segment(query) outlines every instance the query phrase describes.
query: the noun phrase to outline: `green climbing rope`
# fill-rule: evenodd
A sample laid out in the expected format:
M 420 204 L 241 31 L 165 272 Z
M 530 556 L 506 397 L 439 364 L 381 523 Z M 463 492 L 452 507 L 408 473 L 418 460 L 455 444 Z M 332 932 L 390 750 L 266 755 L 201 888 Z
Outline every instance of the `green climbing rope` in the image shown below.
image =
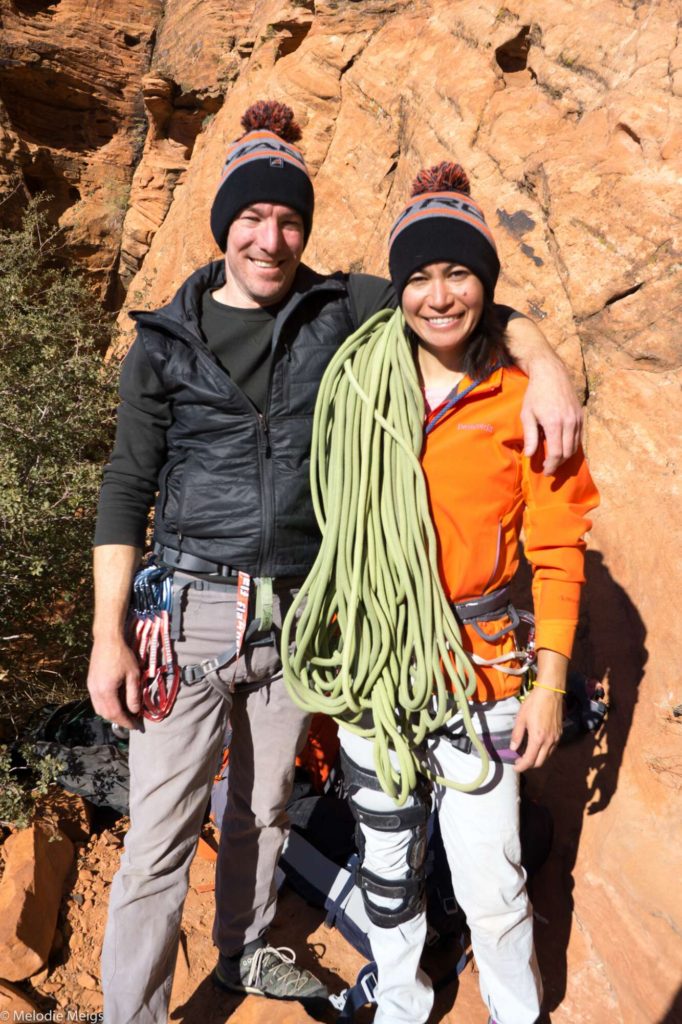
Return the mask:
M 417 784 L 417 771 L 427 774 L 418 751 L 425 738 L 458 712 L 481 761 L 478 777 L 466 783 L 431 775 L 439 782 L 467 792 L 480 786 L 487 774 L 490 758 L 472 726 L 467 699 L 475 692 L 475 674 L 461 643 L 459 627 L 441 585 L 437 563 L 437 542 L 429 509 L 426 485 L 419 459 L 423 443 L 424 404 L 401 312 L 382 311 L 376 314 L 339 349 L 323 376 L 315 412 L 311 460 L 311 490 L 322 541 L 317 559 L 284 621 L 282 635 L 284 678 L 292 698 L 304 711 L 328 713 L 346 728 L 373 740 L 375 768 L 383 789 L 400 805 Z M 289 643 L 295 628 L 295 647 Z

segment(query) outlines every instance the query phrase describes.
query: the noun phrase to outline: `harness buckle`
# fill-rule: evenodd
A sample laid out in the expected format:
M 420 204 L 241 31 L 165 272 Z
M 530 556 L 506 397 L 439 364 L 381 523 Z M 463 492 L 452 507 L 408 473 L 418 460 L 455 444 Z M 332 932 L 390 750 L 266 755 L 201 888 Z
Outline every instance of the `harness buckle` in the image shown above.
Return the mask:
M 458 914 L 459 910 L 459 905 L 454 895 L 449 895 L 441 900 L 443 911 L 450 916 Z
M 360 979 L 360 984 L 366 999 L 366 1003 L 375 1003 L 376 999 L 375 994 L 378 983 L 378 975 L 376 971 L 372 970 Z

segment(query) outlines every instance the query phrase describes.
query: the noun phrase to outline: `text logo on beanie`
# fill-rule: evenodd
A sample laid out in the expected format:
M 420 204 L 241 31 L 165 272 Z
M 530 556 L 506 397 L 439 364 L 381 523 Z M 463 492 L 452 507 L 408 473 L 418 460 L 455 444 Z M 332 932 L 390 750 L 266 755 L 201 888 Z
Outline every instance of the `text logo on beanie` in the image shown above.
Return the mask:
M 211 211 L 211 230 L 220 250 L 225 251 L 229 226 L 240 211 L 251 204 L 266 202 L 288 206 L 301 214 L 306 242 L 311 230 L 314 208 L 314 195 L 312 183 L 302 153 L 292 144 L 300 139 L 301 132 L 290 107 L 275 101 L 260 101 L 248 108 L 240 121 L 246 133 L 231 145 L 227 154 L 220 182 Z
M 441 262 L 459 263 L 467 267 L 481 280 L 488 295 L 492 297 L 500 269 L 495 242 L 481 209 L 471 197 L 469 179 L 459 164 L 444 162 L 420 172 L 413 182 L 411 199 L 395 221 L 389 239 L 389 265 L 391 278 L 399 299 L 409 278 L 416 270 L 430 263 Z

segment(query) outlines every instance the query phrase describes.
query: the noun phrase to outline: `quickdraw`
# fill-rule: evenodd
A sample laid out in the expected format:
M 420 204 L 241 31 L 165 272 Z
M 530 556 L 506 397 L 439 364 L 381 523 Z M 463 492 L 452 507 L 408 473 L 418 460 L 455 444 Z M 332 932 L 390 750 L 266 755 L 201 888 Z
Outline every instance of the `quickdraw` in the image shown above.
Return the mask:
M 181 675 L 180 670 L 174 659 L 170 633 L 170 615 L 172 604 L 172 573 L 167 569 L 152 563 L 138 571 L 134 577 L 130 610 L 130 622 L 132 645 L 137 655 L 141 670 L 142 715 L 148 720 L 156 722 L 163 720 L 171 711 L 179 689 Z

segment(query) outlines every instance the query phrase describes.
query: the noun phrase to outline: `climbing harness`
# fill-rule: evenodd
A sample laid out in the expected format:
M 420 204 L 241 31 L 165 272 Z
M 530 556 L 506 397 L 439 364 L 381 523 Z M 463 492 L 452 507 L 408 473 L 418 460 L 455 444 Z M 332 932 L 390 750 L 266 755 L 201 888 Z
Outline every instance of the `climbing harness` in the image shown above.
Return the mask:
M 476 790 L 487 776 L 490 756 L 473 727 L 468 702 L 477 685 L 472 665 L 462 645 L 458 623 L 443 591 L 437 565 L 437 541 L 429 509 L 427 491 L 419 456 L 423 445 L 424 403 L 401 312 L 384 311 L 375 315 L 342 346 L 327 367 L 317 398 L 311 454 L 311 489 L 314 508 L 323 539 L 315 564 L 295 599 L 282 628 L 282 656 L 285 680 L 294 701 L 306 711 L 328 713 L 347 729 L 373 740 L 375 767 L 382 789 L 401 806 L 416 787 L 419 772 L 442 784 L 465 791 Z M 419 749 L 423 741 L 457 713 L 482 763 L 477 776 L 466 784 L 431 774 L 422 763 Z M 295 650 L 290 653 L 289 642 L 299 610 Z
M 271 643 L 273 620 L 273 580 L 269 577 L 252 577 L 240 571 L 228 578 L 236 585 L 237 595 L 235 614 L 235 639 L 230 646 L 213 657 L 181 669 L 182 683 L 192 685 L 209 675 L 234 663 L 235 667 L 244 646 L 248 642 L 259 644 L 261 641 L 253 639 L 256 634 L 269 634 L 262 639 L 262 643 Z M 174 590 L 174 611 L 171 617 L 174 623 L 173 639 L 178 639 L 181 620 L 180 607 L 183 591 L 189 589 L 224 591 L 226 585 L 225 578 L 217 581 L 205 579 L 189 579 Z M 253 587 L 255 590 L 255 615 L 249 622 L 249 611 Z M 234 676 L 229 687 L 234 691 Z
M 146 719 L 156 722 L 165 718 L 170 712 L 176 699 L 180 683 L 180 672 L 173 655 L 170 628 L 170 615 L 172 604 L 172 576 L 168 569 L 151 562 L 136 573 L 133 583 L 130 611 L 130 619 L 133 642 L 141 669 L 142 714 Z
M 245 643 L 252 640 L 256 633 L 269 634 L 264 642 L 271 642 L 273 619 L 273 580 L 268 577 L 251 578 L 247 573 L 231 570 L 220 573 L 219 580 L 187 577 L 186 582 L 173 584 L 174 569 L 167 565 L 158 564 L 156 554 L 134 576 L 129 618 L 131 644 L 136 652 L 141 670 L 143 716 L 151 721 L 160 721 L 170 714 L 181 684 L 191 685 L 237 661 Z M 221 591 L 231 584 L 236 586 L 235 639 L 231 646 L 213 657 L 192 665 L 179 667 L 173 654 L 173 641 L 180 638 L 182 618 L 181 608 L 184 592 L 190 588 L 202 590 L 217 589 Z M 255 617 L 249 622 L 252 584 L 255 588 Z M 163 554 L 169 554 L 169 549 L 163 549 Z
M 510 598 L 510 586 L 505 586 L 481 597 L 453 604 L 453 610 L 459 623 L 473 628 L 482 639 L 489 643 L 495 643 L 511 632 L 515 636 L 520 624 L 524 623 L 528 628 L 528 635 L 525 644 L 494 658 L 488 659 L 474 653 L 469 654 L 471 659 L 477 665 L 493 668 L 508 675 L 526 676 L 522 687 L 524 691 L 530 688 L 535 677 L 537 660 L 535 646 L 535 619 L 532 613 L 522 610 L 517 610 Z M 481 623 L 493 621 L 502 619 L 508 620 L 496 631 L 489 633 L 482 628 Z

